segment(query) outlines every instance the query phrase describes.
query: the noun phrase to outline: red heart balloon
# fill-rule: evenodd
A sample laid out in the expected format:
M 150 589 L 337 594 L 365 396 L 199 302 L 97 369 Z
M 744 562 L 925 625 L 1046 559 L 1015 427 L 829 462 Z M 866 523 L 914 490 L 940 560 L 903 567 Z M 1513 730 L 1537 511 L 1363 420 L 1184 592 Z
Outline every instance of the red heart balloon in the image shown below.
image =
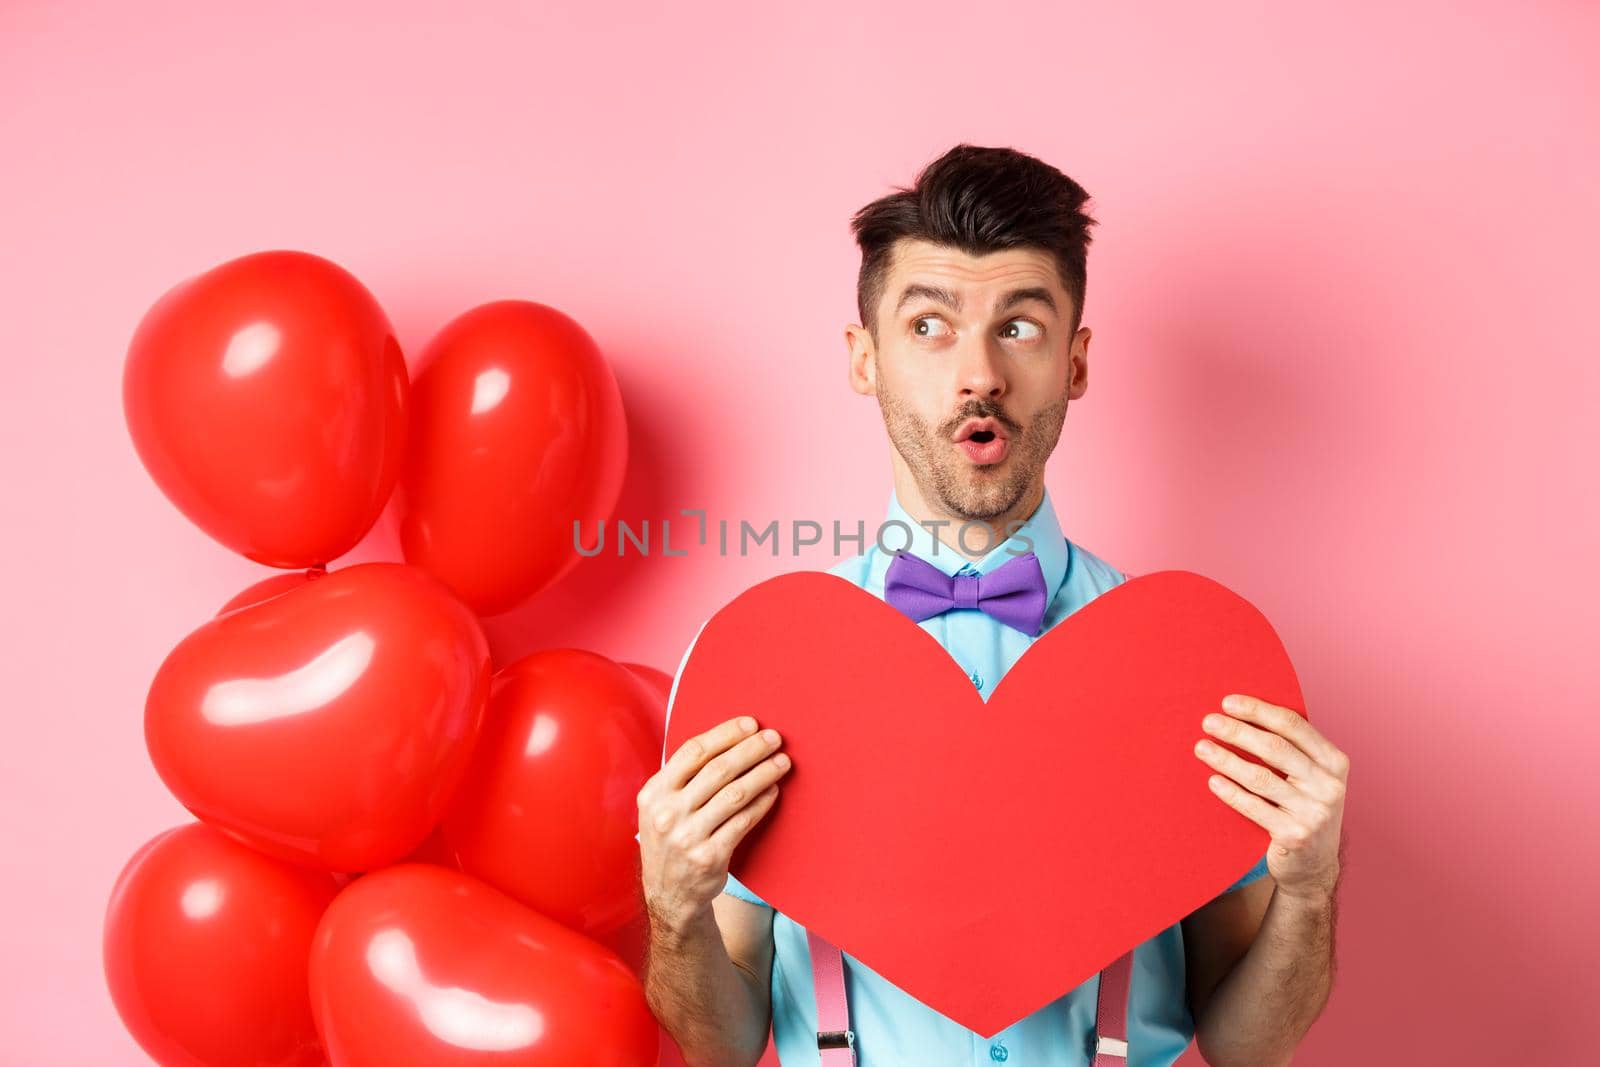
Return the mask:
M 220 615 L 236 609 L 258 603 L 327 575 L 321 567 L 308 570 L 277 574 L 259 581 L 236 594 L 216 613 Z
M 460 869 L 459 861 L 445 840 L 441 829 L 436 826 L 418 847 L 406 856 L 402 862 L 429 863 L 454 869 Z
M 626 424 L 617 384 L 596 343 L 580 324 L 554 308 L 528 301 L 503 300 L 476 307 L 448 323 L 423 352 L 413 390 L 411 433 L 398 494 L 401 545 L 406 559 L 438 576 L 483 617 L 505 612 L 554 582 L 577 563 L 574 522 L 592 539 L 599 521 L 610 516 L 621 488 L 627 452 Z
M 659 1030 L 637 978 L 614 953 L 470 876 L 438 866 L 407 863 L 364 875 L 341 892 L 317 928 L 310 959 L 310 987 L 317 1026 L 333 1062 L 340 1067 L 649 1067 L 657 1061 Z
M 730 869 L 758 895 L 929 1006 L 982 1035 L 992 1035 L 1048 1003 L 1224 891 L 1265 853 L 1270 835 L 1208 790 L 1209 767 L 1194 755 L 1203 717 L 1235 691 L 1298 709 L 1302 699 L 1294 671 L 1271 624 L 1248 602 L 1201 575 L 1171 570 L 1133 579 L 1095 598 L 1036 640 L 984 701 L 956 662 L 934 638 L 883 601 L 831 573 L 786 574 L 753 587 L 715 614 L 702 630 L 682 671 L 668 725 L 667 752 L 734 715 L 748 714 L 779 731 L 792 762 L 775 806 L 737 850 Z
M 659 766 L 660 745 L 651 720 L 652 693 L 632 672 L 605 657 L 575 648 L 531 652 L 496 674 L 484 728 L 461 786 L 452 800 L 442 823 L 443 836 L 464 870 L 580 933 L 603 939 L 643 913 L 639 868 L 637 793 Z
M 403 563 L 365 563 L 329 573 L 269 599 L 220 615 L 190 634 L 167 656 L 150 687 L 144 729 L 151 760 L 170 791 L 199 818 L 274 856 L 343 871 L 364 871 L 396 861 L 422 843 L 439 819 L 464 770 L 481 723 L 492 671 L 487 643 L 475 616 L 433 577 Z
M 279 249 L 240 257 L 183 282 L 162 296 L 141 321 L 129 345 L 123 376 L 124 415 L 137 453 L 156 484 L 187 517 L 217 541 L 259 563 L 288 568 L 327 564 L 355 546 L 377 520 L 398 478 L 405 443 L 408 384 L 406 368 L 391 325 L 371 293 L 351 274 L 325 258 Z
M 195 823 L 168 830 L 138 849 L 118 877 L 106 913 L 103 943 L 104 968 L 113 1002 L 129 1033 L 158 1063 L 221 1067 L 321 1067 L 325 1060 L 312 1017 L 307 978 L 309 951 L 317 924 L 338 890 L 337 876 L 271 859 L 204 825 Z

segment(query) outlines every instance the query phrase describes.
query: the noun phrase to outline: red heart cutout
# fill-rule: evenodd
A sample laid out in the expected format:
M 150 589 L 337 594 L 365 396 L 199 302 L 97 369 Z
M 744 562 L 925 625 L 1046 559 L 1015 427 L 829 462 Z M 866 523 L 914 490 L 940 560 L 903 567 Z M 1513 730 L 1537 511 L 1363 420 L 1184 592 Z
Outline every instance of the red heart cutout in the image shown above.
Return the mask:
M 792 920 L 819 933 L 921 1002 L 987 1037 L 1047 1004 L 1227 889 L 1265 853 L 1270 835 L 1208 790 L 1209 767 L 1194 755 L 1203 717 L 1236 691 L 1299 710 L 1302 698 L 1292 665 L 1268 620 L 1243 598 L 1197 573 L 1165 571 L 1133 579 L 1095 598 L 1035 641 L 984 702 L 961 667 L 934 638 L 881 599 L 830 573 L 786 574 L 751 587 L 707 621 L 683 669 L 668 723 L 667 751 L 738 714 L 779 730 L 792 761 L 775 806 L 735 852 L 730 870 Z

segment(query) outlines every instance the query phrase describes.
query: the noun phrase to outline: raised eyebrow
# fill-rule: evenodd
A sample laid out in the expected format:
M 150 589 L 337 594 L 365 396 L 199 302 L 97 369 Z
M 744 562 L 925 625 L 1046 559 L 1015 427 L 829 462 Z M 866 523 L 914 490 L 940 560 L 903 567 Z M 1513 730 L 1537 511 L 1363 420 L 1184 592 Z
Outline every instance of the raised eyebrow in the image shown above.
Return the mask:
M 895 308 L 897 314 L 907 304 L 916 299 L 923 298 L 933 300 L 959 313 L 962 308 L 962 299 L 960 295 L 942 287 L 919 283 L 911 283 L 902 292 Z M 1017 288 L 1004 295 L 996 308 L 996 312 L 1004 312 L 1026 301 L 1035 300 L 1044 304 L 1054 313 L 1060 313 L 1057 304 L 1049 289 L 1041 286 Z
M 918 283 L 911 283 L 903 290 L 896 305 L 896 314 L 914 299 L 925 298 L 935 301 L 957 312 L 961 311 L 962 301 L 960 295 L 942 287 Z
M 1053 296 L 1047 288 L 1041 287 L 1026 287 L 1013 290 L 1007 294 L 1000 302 L 997 308 L 997 312 L 1003 312 L 1021 303 L 1031 300 L 1036 300 L 1045 304 L 1054 314 L 1059 312 Z

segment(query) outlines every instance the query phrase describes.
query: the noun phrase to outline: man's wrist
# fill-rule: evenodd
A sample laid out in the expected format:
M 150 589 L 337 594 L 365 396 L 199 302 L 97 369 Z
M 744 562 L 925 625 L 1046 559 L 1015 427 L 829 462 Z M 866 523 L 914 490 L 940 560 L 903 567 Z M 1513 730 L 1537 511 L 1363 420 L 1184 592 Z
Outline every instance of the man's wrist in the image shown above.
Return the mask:
M 1303 887 L 1287 887 L 1280 884 L 1276 889 L 1274 895 L 1286 906 L 1301 910 L 1319 912 L 1332 910 L 1337 884 L 1337 874 L 1332 881 Z
M 649 918 L 651 938 L 665 949 L 674 950 L 703 939 L 709 934 L 720 936 L 712 907 L 708 904 L 696 911 L 685 915 L 671 915 L 653 908 L 647 908 Z

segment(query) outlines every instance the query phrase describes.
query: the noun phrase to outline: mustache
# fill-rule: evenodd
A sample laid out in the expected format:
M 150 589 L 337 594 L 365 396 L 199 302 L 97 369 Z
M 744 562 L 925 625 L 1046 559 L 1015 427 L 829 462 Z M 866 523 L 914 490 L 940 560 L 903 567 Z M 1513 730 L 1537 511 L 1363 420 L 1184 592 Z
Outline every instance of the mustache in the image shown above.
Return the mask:
M 941 427 L 941 433 L 947 437 L 953 435 L 959 427 L 969 419 L 976 419 L 992 418 L 1014 436 L 1022 431 L 1021 424 L 1010 418 L 998 406 L 979 401 L 969 405 Z

